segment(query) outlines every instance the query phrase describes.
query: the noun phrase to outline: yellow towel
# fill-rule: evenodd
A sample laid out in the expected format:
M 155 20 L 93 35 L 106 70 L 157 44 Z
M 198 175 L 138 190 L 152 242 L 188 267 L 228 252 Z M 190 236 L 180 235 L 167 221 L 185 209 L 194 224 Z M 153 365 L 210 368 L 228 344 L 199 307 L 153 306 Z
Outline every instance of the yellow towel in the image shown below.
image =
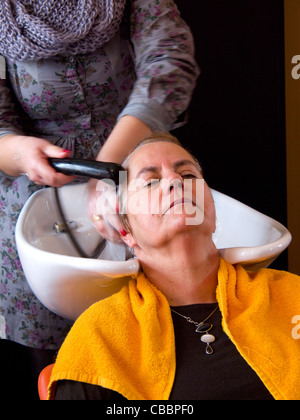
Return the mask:
M 169 398 L 175 375 L 175 346 L 173 326 L 169 305 L 164 296 L 141 274 L 137 280 L 133 280 L 117 294 L 92 306 L 76 322 L 60 351 L 51 378 L 49 390 L 49 399 L 51 395 L 52 384 L 61 379 L 74 380 L 102 386 L 117 391 L 128 399 L 165 400 Z M 218 276 L 219 280 L 217 295 L 223 318 L 223 329 L 234 343 L 241 354 L 258 374 L 275 399 L 300 399 L 300 340 L 295 340 L 292 336 L 293 325 L 292 320 L 295 315 L 300 315 L 300 277 L 288 273 L 272 270 L 262 270 L 256 273 L 248 273 L 240 266 L 234 267 L 221 259 Z
M 247 273 L 241 266 L 234 267 L 221 259 L 219 274 L 219 284 L 217 293 L 219 302 L 223 315 L 223 329 L 234 343 L 241 354 L 260 377 L 275 399 L 280 400 L 300 400 L 300 340 L 294 339 L 292 333 L 295 326 L 292 322 L 293 317 L 300 314 L 300 277 L 286 272 L 266 269 L 251 273 Z
M 175 371 L 174 333 L 170 309 L 167 301 L 161 293 L 145 279 L 144 275 L 140 274 L 137 281 L 132 279 L 120 292 L 107 299 L 93 305 L 78 319 L 65 341 L 60 351 L 52 373 L 50 384 L 61 379 L 68 379 L 102 386 L 116 391 L 131 400 L 149 400 L 168 399 L 174 379 Z

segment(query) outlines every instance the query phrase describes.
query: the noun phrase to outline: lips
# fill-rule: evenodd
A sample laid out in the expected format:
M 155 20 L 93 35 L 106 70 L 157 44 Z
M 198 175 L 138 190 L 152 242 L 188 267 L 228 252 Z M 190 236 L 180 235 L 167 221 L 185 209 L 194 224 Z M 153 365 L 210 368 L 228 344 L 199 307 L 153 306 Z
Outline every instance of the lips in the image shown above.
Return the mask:
M 177 205 L 192 204 L 194 206 L 196 206 L 196 204 L 193 200 L 186 198 L 180 198 L 182 199 L 178 199 L 172 202 L 171 205 L 167 206 L 167 207 L 163 213 L 164 214 L 165 214 L 169 211 L 174 207 Z

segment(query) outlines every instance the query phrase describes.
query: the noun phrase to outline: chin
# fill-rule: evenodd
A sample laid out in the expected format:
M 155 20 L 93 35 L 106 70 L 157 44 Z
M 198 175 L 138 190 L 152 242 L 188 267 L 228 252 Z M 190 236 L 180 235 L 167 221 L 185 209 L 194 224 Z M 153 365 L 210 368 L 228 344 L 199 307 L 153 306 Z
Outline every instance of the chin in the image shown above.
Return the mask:
M 168 230 L 169 234 L 171 232 L 175 235 L 180 233 L 194 231 L 200 231 L 201 227 L 203 221 L 194 219 L 192 216 L 188 215 L 172 215 L 169 220 L 168 223 Z

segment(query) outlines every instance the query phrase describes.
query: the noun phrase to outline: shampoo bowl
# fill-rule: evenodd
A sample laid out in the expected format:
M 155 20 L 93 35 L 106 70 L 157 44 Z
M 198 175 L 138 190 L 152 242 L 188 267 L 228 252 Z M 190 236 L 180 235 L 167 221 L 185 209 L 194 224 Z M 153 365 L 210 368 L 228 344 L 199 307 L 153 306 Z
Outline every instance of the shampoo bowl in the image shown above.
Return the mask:
M 117 292 L 127 283 L 129 278 L 137 274 L 139 270 L 138 261 L 130 256 L 125 246 L 107 243 L 98 260 L 79 257 L 66 234 L 53 228 L 59 219 L 53 188 L 45 188 L 32 195 L 20 213 L 16 229 L 16 238 L 19 255 L 26 278 L 32 290 L 41 302 L 49 309 L 60 316 L 74 320 L 92 304 Z M 242 263 L 246 268 L 255 270 L 269 265 L 290 244 L 291 236 L 287 229 L 278 222 L 221 193 L 212 190 L 217 214 L 217 229 L 214 235 L 214 241 L 222 257 L 232 263 Z M 59 193 L 62 208 L 77 240 L 87 253 L 92 252 L 100 238 L 87 214 L 87 204 L 86 183 L 62 187 Z

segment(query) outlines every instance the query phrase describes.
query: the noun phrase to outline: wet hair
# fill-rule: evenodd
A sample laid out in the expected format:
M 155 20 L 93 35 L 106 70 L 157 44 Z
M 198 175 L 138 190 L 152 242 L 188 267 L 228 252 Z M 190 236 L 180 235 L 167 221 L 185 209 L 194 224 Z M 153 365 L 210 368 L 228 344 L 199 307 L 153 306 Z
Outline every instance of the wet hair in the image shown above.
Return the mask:
M 128 169 L 129 163 L 130 160 L 134 153 L 145 145 L 153 143 L 164 142 L 173 144 L 177 145 L 181 147 L 189 153 L 194 160 L 198 167 L 199 171 L 203 174 L 203 171 L 199 162 L 197 158 L 191 154 L 189 150 L 181 144 L 179 140 L 174 136 L 171 134 L 167 132 L 156 132 L 145 138 L 134 147 L 126 158 L 122 164 L 123 168 Z

